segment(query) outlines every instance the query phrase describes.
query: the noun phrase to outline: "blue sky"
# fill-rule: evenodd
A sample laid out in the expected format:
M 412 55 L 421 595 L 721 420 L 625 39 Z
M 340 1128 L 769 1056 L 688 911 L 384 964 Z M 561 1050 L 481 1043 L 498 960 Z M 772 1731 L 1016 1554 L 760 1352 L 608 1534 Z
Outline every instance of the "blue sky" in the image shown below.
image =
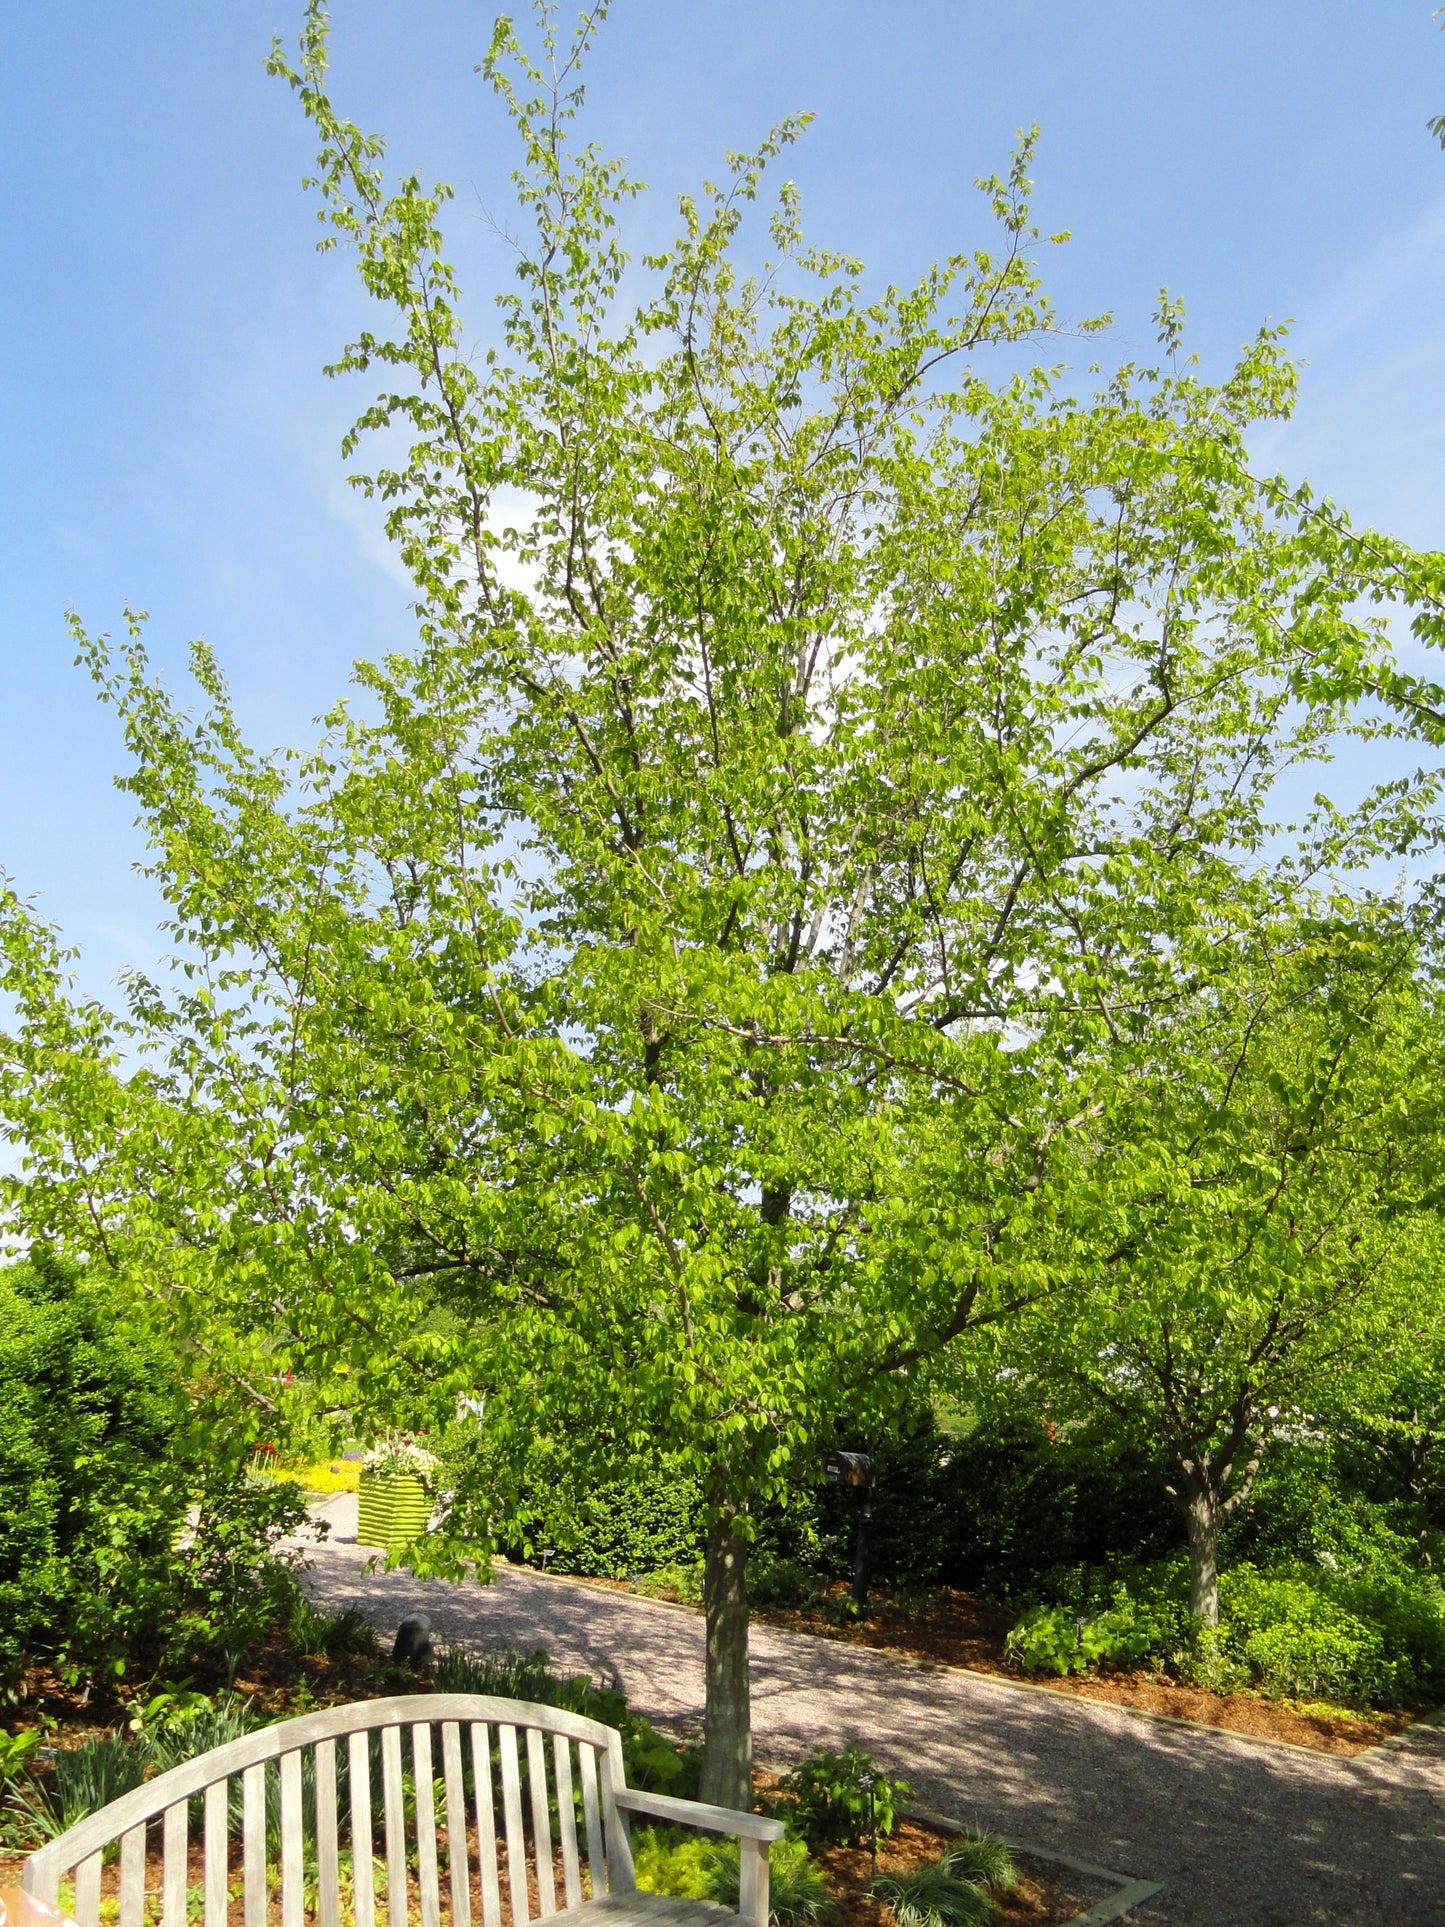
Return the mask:
M 299 190 L 311 143 L 289 93 L 262 72 L 272 31 L 292 34 L 300 8 L 286 0 L 128 0 L 123 8 L 77 0 L 67 7 L 13 6 L 0 27 L 3 277 L 0 281 L 0 863 L 84 951 L 86 985 L 102 994 L 118 969 L 156 955 L 154 899 L 131 870 L 142 846 L 111 778 L 121 759 L 114 728 L 71 663 L 64 611 L 111 628 L 127 598 L 151 613 L 151 652 L 178 679 L 188 639 L 203 635 L 219 650 L 253 741 L 306 741 L 314 715 L 344 688 L 351 660 L 408 642 L 407 594 L 369 507 L 347 489 L 336 443 L 363 396 L 320 375 L 366 308 L 344 257 L 314 255 L 314 210 Z M 619 0 L 589 75 L 590 129 L 657 192 L 636 220 L 639 247 L 666 224 L 674 198 L 787 111 L 812 109 L 816 124 L 790 161 L 812 238 L 859 252 L 880 278 L 901 279 L 987 229 L 971 178 L 1004 165 L 1016 128 L 1039 121 L 1038 214 L 1075 237 L 1049 264 L 1051 288 L 1065 313 L 1115 312 L 1104 356 L 1148 353 L 1151 305 L 1161 284 L 1185 299 L 1205 371 L 1218 372 L 1262 319 L 1290 317 L 1305 370 L 1300 411 L 1263 451 L 1370 519 L 1422 544 L 1445 547 L 1445 160 L 1424 125 L 1445 103 L 1445 42 L 1421 0 L 993 0 L 829 0 Z M 335 95 L 352 117 L 387 134 L 394 163 L 457 183 L 454 229 L 473 331 L 482 338 L 509 260 L 480 213 L 506 207 L 507 128 L 477 75 L 493 9 L 449 0 L 335 0 Z

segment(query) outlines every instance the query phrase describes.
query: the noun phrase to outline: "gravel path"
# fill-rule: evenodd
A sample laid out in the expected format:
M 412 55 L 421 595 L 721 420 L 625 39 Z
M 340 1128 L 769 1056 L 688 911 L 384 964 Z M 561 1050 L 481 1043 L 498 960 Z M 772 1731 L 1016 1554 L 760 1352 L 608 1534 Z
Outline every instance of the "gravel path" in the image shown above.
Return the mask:
M 754 1733 L 759 1759 L 783 1765 L 813 1744 L 861 1740 L 882 1764 L 910 1779 L 916 1805 L 988 1825 L 1014 1838 L 1167 1885 L 1129 1919 L 1162 1927 L 1440 1927 L 1445 1921 L 1445 1727 L 1417 1727 L 1398 1741 L 1352 1760 L 1187 1727 L 1058 1694 L 762 1626 L 751 1637 Z M 701 1619 L 680 1609 L 511 1567 L 484 1589 L 364 1571 L 369 1554 L 354 1545 L 355 1500 L 328 1501 L 333 1538 L 310 1552 L 309 1592 L 327 1607 L 359 1605 L 388 1638 L 406 1611 L 425 1609 L 442 1635 L 478 1646 L 545 1647 L 557 1668 L 620 1681 L 635 1709 L 680 1733 L 698 1731 L 703 1692 Z

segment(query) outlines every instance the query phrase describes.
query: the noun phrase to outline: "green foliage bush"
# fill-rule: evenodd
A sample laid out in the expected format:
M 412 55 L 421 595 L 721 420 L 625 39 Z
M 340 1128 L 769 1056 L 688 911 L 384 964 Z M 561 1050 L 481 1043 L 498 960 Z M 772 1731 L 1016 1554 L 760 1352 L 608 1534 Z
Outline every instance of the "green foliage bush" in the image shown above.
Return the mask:
M 892 1832 L 899 1806 L 911 1792 L 907 1782 L 880 1773 L 865 1749 L 852 1742 L 839 1754 L 817 1747 L 777 1784 L 785 1799 L 776 1810 L 794 1832 L 814 1848 L 830 1845 L 863 1845 L 875 1830 L 880 1837 Z M 871 1778 L 871 1788 L 863 1783 Z
M 1026 1669 L 1064 1675 L 1092 1670 L 1131 1670 L 1170 1651 L 1188 1636 L 1188 1615 L 1178 1590 L 1176 1569 L 1166 1566 L 1130 1587 L 1122 1580 L 1082 1588 L 1082 1599 L 1036 1605 L 1026 1611 L 1005 1640 L 1006 1656 Z
M 1126 1583 L 1098 1570 L 1067 1575 L 1069 1597 L 1029 1607 L 1007 1638 L 1006 1651 L 1027 1670 L 1065 1673 L 1154 1665 L 1219 1691 L 1251 1686 L 1270 1693 L 1376 1707 L 1394 1707 L 1445 1694 L 1445 1588 L 1431 1576 L 1381 1570 L 1347 1573 L 1322 1565 L 1289 1564 L 1262 1570 L 1245 1561 L 1220 1575 L 1221 1625 L 1203 1628 L 1187 1614 L 1184 1565 L 1177 1559 L 1132 1571 Z
M 897 1439 L 874 1442 L 878 1469 L 873 1534 L 873 1573 L 881 1580 L 951 1585 L 1010 1599 L 1045 1590 L 1057 1568 L 1122 1559 L 1146 1561 L 1169 1554 L 1180 1542 L 1179 1522 L 1141 1464 L 1089 1432 L 1052 1441 L 1035 1418 L 983 1418 L 966 1437 L 945 1437 L 929 1412 L 922 1412 Z M 850 1572 L 857 1499 L 845 1489 L 822 1489 L 816 1502 L 826 1570 L 837 1577 Z M 857 1438 L 839 1438 L 840 1446 L 860 1446 Z
M 180 1449 L 186 1408 L 171 1351 L 138 1325 L 108 1282 L 38 1251 L 29 1261 L 0 1268 L 0 1617 L 0 1670 L 14 1669 L 34 1646 L 62 1647 L 75 1665 L 122 1665 L 129 1641 L 155 1623 L 172 1558 L 172 1544 L 185 1518 L 192 1480 Z
M 707 1858 L 711 1843 L 694 1833 L 680 1829 L 634 1826 L 632 1838 L 634 1865 L 638 1888 L 644 1891 L 696 1900 L 709 1898 Z
M 1226 1649 L 1265 1690 L 1296 1696 L 1321 1697 L 1369 1706 L 1397 1706 L 1445 1691 L 1445 1590 L 1432 1578 L 1363 1574 L 1345 1575 L 1305 1565 L 1263 1572 L 1245 1563 L 1222 1574 L 1220 1590 Z
M 526 1522 L 526 1548 L 534 1559 L 539 1548 L 551 1548 L 550 1569 L 567 1574 L 621 1579 L 674 1567 L 690 1568 L 700 1560 L 703 1550 L 702 1499 L 697 1481 L 675 1467 L 666 1466 L 597 1484 L 569 1506 L 560 1497 L 538 1502 Z

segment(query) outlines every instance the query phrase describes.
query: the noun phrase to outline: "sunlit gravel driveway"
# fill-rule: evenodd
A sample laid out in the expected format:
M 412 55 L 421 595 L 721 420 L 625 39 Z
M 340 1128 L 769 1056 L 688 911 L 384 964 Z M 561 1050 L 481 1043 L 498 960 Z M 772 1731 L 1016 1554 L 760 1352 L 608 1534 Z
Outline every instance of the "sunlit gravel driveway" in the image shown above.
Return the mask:
M 757 1753 L 767 1763 L 785 1763 L 813 1744 L 860 1740 L 888 1768 L 910 1779 L 916 1805 L 995 1828 L 1019 1840 L 1167 1885 L 1128 1918 L 1173 1927 L 1365 1927 L 1445 1927 L 1445 1727 L 1417 1727 L 1401 1741 L 1351 1760 L 1195 1729 L 954 1669 L 926 1667 L 872 1651 L 758 1626 L 752 1636 L 753 1711 Z M 702 1702 L 702 1625 L 698 1615 L 623 1594 L 507 1567 L 485 1589 L 365 1571 L 370 1554 L 355 1546 L 355 1500 L 342 1498 L 320 1509 L 332 1521 L 331 1541 L 311 1550 L 308 1589 L 320 1604 L 359 1606 L 388 1638 L 405 1612 L 424 1609 L 441 1635 L 474 1646 L 545 1647 L 557 1668 L 620 1681 L 635 1709 L 680 1734 L 697 1732 Z

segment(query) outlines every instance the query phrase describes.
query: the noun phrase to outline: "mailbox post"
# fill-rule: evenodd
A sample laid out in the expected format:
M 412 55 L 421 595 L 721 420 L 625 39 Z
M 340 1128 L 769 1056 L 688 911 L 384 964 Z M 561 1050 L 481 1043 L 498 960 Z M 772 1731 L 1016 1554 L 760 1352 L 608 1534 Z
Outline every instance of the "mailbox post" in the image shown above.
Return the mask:
M 824 1460 L 825 1482 L 831 1486 L 849 1487 L 860 1491 L 861 1503 L 855 1534 L 852 1596 L 855 1612 L 860 1619 L 866 1616 L 868 1587 L 872 1559 L 873 1494 L 876 1477 L 876 1465 L 872 1454 L 856 1451 L 832 1451 Z

